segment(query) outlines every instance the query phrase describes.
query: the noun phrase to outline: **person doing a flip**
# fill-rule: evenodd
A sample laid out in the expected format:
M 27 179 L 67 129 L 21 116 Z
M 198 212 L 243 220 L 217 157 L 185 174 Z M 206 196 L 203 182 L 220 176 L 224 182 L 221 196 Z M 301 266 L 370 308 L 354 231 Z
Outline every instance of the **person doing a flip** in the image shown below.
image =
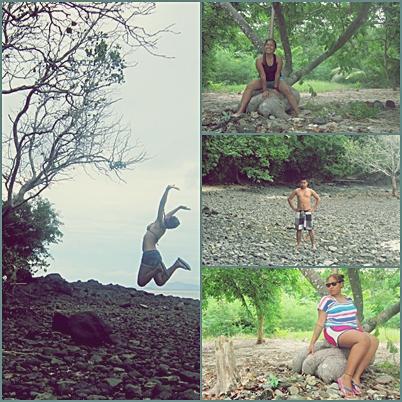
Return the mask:
M 191 270 L 190 265 L 179 257 L 170 268 L 166 268 L 162 260 L 162 257 L 156 247 L 159 240 L 165 233 L 167 229 L 174 229 L 180 224 L 179 219 L 174 215 L 180 210 L 190 210 L 190 208 L 183 206 L 179 206 L 165 214 L 164 211 L 169 191 L 173 189 L 180 190 L 174 185 L 168 185 L 165 190 L 160 202 L 156 220 L 148 225 L 143 239 L 142 248 L 143 253 L 141 263 L 138 274 L 137 284 L 142 287 L 149 283 L 153 279 L 158 286 L 163 286 L 177 269 L 180 268 L 187 270 Z

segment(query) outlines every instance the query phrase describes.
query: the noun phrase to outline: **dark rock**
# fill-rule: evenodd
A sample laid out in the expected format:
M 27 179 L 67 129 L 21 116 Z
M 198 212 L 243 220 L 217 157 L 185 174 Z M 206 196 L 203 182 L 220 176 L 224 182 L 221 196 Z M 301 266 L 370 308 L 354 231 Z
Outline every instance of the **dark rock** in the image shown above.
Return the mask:
M 193 383 L 199 383 L 200 381 L 200 373 L 198 372 L 193 372 L 186 370 L 179 372 L 180 377 L 184 380 Z
M 54 273 L 53 274 L 49 274 L 38 282 L 37 285 L 44 290 L 51 291 L 58 293 L 64 294 L 72 296 L 73 292 L 71 285 L 58 274 Z
M 66 334 L 70 335 L 76 343 L 92 346 L 100 345 L 107 342 L 111 342 L 110 337 L 111 330 L 94 312 L 83 312 L 74 314 L 68 317 L 58 312 L 55 312 L 53 318 L 52 329 Z
M 385 103 L 385 107 L 391 109 L 395 109 L 396 107 L 396 106 L 395 102 L 391 100 L 387 100 Z
M 129 384 L 127 384 L 124 389 L 125 391 L 125 395 L 127 398 L 128 399 L 143 399 L 141 398 L 142 396 L 141 387 L 137 385 Z
M 183 400 L 199 400 L 200 398 L 200 394 L 192 389 L 188 389 L 182 392 L 178 395 L 178 399 Z

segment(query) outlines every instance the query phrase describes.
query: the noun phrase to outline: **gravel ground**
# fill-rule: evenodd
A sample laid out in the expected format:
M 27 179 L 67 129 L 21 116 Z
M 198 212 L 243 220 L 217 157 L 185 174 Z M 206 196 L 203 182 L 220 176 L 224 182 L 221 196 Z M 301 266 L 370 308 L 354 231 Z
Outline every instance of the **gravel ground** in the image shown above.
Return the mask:
M 355 185 L 351 186 L 340 186 L 322 185 L 314 188 L 321 197 L 321 204 L 314 216 L 314 223 L 318 250 L 313 252 L 308 238 L 304 240 L 299 255 L 295 249 L 294 213 L 288 205 L 287 198 L 293 187 L 216 186 L 204 186 L 202 192 L 202 261 L 204 265 L 213 266 L 231 265 L 240 266 L 391 266 L 399 266 L 399 240 L 400 222 L 399 199 L 392 197 L 388 187 Z
M 343 399 L 339 394 L 337 383 L 326 384 L 316 377 L 297 374 L 289 368 L 296 353 L 307 346 L 308 340 L 302 341 L 282 339 L 266 339 L 265 343 L 256 346 L 255 339 L 232 338 L 234 349 L 236 365 L 240 379 L 237 389 L 219 396 L 218 399 L 255 400 L 268 399 L 291 400 L 324 400 Z M 385 344 L 380 343 L 374 364 L 368 368 L 362 378 L 364 387 L 362 396 L 355 399 L 373 400 L 389 399 L 393 400 L 400 399 L 400 382 L 396 370 L 399 364 L 400 357 L 399 352 L 393 355 L 388 351 Z M 209 392 L 216 382 L 216 360 L 213 341 L 205 341 L 202 348 L 203 382 L 203 399 L 211 399 Z M 395 368 L 392 375 L 384 370 L 383 364 L 388 365 L 392 363 Z M 276 378 L 278 383 L 275 387 L 269 385 L 272 377 Z
M 3 399 L 59 399 L 63 400 L 92 399 L 200 399 L 200 344 L 199 301 L 169 296 L 156 295 L 116 285 L 103 285 L 95 281 L 69 283 L 65 282 L 55 287 L 44 286 L 44 281 L 38 280 L 27 285 L 17 286 L 13 295 L 3 295 Z M 113 343 L 92 347 L 74 343 L 70 336 L 52 330 L 52 316 L 57 309 L 67 315 L 78 312 L 93 311 L 112 329 Z

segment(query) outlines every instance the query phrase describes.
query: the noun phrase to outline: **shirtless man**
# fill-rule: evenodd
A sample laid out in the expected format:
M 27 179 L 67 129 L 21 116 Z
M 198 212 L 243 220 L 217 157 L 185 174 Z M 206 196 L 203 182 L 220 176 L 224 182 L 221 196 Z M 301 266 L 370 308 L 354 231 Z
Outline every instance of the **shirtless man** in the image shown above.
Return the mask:
M 174 185 L 168 185 L 165 190 L 160 202 L 156 221 L 153 222 L 147 226 L 147 230 L 143 238 L 142 248 L 143 253 L 137 281 L 138 285 L 143 287 L 153 279 L 158 286 L 163 286 L 177 269 L 180 268 L 187 270 L 191 270 L 190 265 L 178 257 L 176 261 L 168 270 L 162 261 L 162 257 L 156 247 L 159 240 L 165 233 L 167 229 L 172 229 L 177 227 L 180 223 L 178 218 L 173 215 L 180 210 L 190 210 L 190 208 L 180 205 L 165 215 L 164 211 L 169 191 L 173 189 L 180 190 Z
M 308 187 L 308 181 L 303 177 L 299 182 L 299 188 L 295 189 L 288 198 L 288 202 L 290 206 L 296 213 L 295 221 L 296 237 L 296 251 L 299 251 L 303 229 L 307 230 L 309 234 L 313 250 L 314 252 L 316 249 L 313 226 L 313 213 L 317 210 L 320 200 L 320 198 L 316 192 Z M 297 196 L 297 208 L 293 204 L 293 199 Z M 311 198 L 312 196 L 315 200 L 314 206 L 312 205 Z

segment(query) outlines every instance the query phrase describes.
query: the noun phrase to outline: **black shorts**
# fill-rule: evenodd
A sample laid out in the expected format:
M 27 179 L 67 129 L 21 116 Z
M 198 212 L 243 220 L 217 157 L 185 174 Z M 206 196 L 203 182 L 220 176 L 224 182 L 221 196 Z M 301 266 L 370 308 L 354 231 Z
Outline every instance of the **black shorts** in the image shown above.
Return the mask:
M 148 266 L 152 267 L 156 267 L 161 264 L 162 264 L 162 257 L 158 250 L 149 250 L 143 252 L 141 263 Z

